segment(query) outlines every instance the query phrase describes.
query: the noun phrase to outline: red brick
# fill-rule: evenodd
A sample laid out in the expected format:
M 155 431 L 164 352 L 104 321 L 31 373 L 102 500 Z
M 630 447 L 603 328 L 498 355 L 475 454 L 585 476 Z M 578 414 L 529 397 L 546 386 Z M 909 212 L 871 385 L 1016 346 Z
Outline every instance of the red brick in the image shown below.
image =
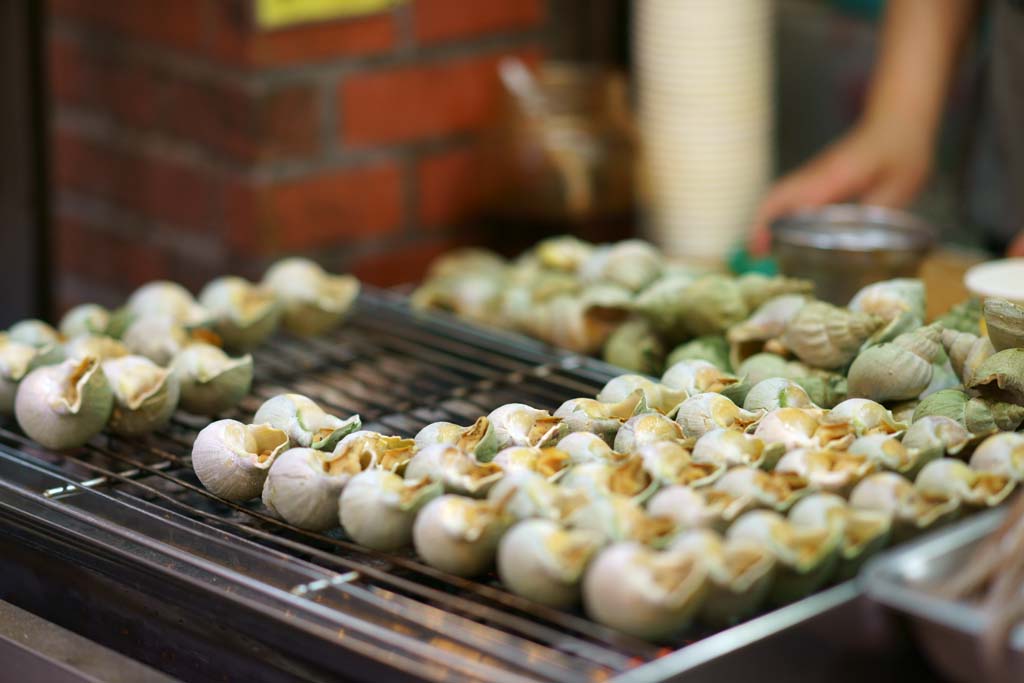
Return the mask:
M 144 40 L 179 49 L 194 50 L 202 48 L 205 41 L 204 30 L 204 17 L 208 9 L 208 0 L 151 0 L 128 2 L 121 0 L 48 0 L 51 14 L 58 17 L 72 18 Z
M 457 245 L 452 241 L 444 240 L 419 241 L 419 242 L 363 257 L 350 265 L 349 271 L 365 282 L 379 286 L 390 286 L 421 281 L 430 263 L 438 256 Z
M 220 200 L 221 182 L 215 174 L 189 165 L 152 155 L 126 150 L 64 130 L 58 130 L 54 138 L 54 174 L 59 188 L 67 188 L 112 202 L 154 220 L 173 224 L 178 227 L 202 230 L 214 225 L 214 210 Z
M 398 166 L 392 163 L 380 164 L 343 170 L 267 185 L 233 187 L 228 199 L 227 221 L 231 245 L 248 253 L 267 254 L 282 250 L 298 250 L 345 244 L 355 239 L 379 236 L 395 232 L 400 226 L 402 218 L 402 198 L 401 175 Z
M 470 2 L 463 0 L 414 0 L 415 35 L 418 42 L 431 43 L 503 31 L 508 31 L 538 26 L 544 19 L 544 8 L 541 0 L 497 0 Z
M 248 13 L 238 9 L 237 4 L 218 2 L 211 8 L 213 23 L 211 54 L 226 61 L 250 66 L 278 66 L 325 61 L 336 57 L 375 54 L 390 50 L 395 44 L 396 32 L 393 14 L 389 12 L 342 20 L 321 22 L 273 30 L 262 30 L 254 25 Z
M 152 279 L 168 277 L 167 257 L 161 250 L 148 243 L 142 234 L 130 239 L 103 230 L 71 217 L 64 216 L 57 219 L 54 243 L 57 272 L 69 274 L 101 284 L 122 288 L 126 291 Z
M 474 147 L 464 147 L 428 156 L 421 160 L 417 169 L 417 184 L 419 195 L 418 214 L 420 225 L 431 228 L 449 227 L 462 223 L 476 212 L 480 205 L 480 184 L 481 172 L 479 151 Z
M 348 77 L 338 88 L 339 132 L 347 143 L 363 145 L 398 142 L 480 128 L 487 123 L 495 112 L 503 94 L 495 69 L 502 55 L 490 54 L 485 56 L 411 67 L 403 67 L 373 71 Z M 536 51 L 519 54 L 529 60 L 536 59 Z

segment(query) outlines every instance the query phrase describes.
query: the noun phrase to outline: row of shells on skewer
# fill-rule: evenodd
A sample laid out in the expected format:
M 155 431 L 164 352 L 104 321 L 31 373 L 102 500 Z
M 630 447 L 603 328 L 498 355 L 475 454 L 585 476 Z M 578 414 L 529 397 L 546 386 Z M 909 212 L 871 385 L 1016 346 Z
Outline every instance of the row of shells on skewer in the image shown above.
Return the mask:
M 291 394 L 270 400 L 249 425 L 221 420 L 202 431 L 193 451 L 193 466 L 204 485 L 218 495 L 237 502 L 259 497 L 270 511 L 296 526 L 320 531 L 340 525 L 354 542 L 387 553 L 411 546 L 423 561 L 443 571 L 472 578 L 494 568 L 507 589 L 535 601 L 566 608 L 581 600 L 588 614 L 604 624 L 653 640 L 675 634 L 695 617 L 719 621 L 741 618 L 764 604 L 794 600 L 834 578 L 852 575 L 863 560 L 889 542 L 935 527 L 972 509 L 1000 504 L 1024 477 L 1024 436 L 1010 432 L 986 436 L 975 434 L 949 415 L 929 414 L 903 419 L 872 399 L 849 399 L 830 409 L 819 408 L 799 383 L 771 377 L 750 388 L 739 405 L 726 394 L 741 381 L 704 361 L 682 361 L 659 380 L 628 374 L 611 380 L 596 397 L 569 400 L 552 413 L 521 404 L 504 405 L 468 426 L 434 422 L 410 439 L 358 430 L 358 419 L 331 419 L 318 439 L 293 431 L 298 403 L 319 417 L 300 422 L 320 425 L 325 415 Z
M 342 322 L 359 291 L 359 282 L 349 275 L 331 275 L 311 261 L 290 257 L 271 266 L 259 285 L 231 275 L 211 281 L 196 298 L 182 286 L 165 280 L 145 284 L 133 293 L 122 308 L 112 311 L 96 304 L 84 304 L 67 311 L 57 329 L 40 320 L 22 320 L 0 335 L 0 415 L 15 416 L 24 433 L 39 443 L 54 450 L 80 446 L 105 428 L 118 435 L 138 436 L 163 427 L 177 408 L 198 415 L 214 416 L 234 408 L 249 391 L 253 375 L 253 357 L 246 352 L 264 342 L 280 325 L 297 335 L 319 334 Z M 222 346 L 240 355 L 231 357 Z

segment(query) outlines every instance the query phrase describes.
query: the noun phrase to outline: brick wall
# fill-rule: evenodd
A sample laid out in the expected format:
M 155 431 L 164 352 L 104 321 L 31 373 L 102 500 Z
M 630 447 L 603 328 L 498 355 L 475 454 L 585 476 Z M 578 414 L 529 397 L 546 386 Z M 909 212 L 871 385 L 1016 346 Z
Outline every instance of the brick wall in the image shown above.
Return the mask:
M 537 61 L 547 12 L 546 0 L 410 0 L 380 14 L 267 31 L 256 29 L 250 0 L 49 0 L 48 67 L 53 109 L 54 265 L 59 308 L 90 299 L 115 304 L 137 285 L 152 278 L 171 278 L 196 289 L 216 274 L 235 272 L 255 278 L 271 260 L 287 253 L 309 254 L 336 270 L 350 270 L 367 281 L 385 285 L 416 279 L 435 254 L 469 237 L 462 228 L 472 211 L 474 178 L 480 175 L 474 141 L 493 116 L 501 94 L 494 70 L 498 58 L 513 53 Z

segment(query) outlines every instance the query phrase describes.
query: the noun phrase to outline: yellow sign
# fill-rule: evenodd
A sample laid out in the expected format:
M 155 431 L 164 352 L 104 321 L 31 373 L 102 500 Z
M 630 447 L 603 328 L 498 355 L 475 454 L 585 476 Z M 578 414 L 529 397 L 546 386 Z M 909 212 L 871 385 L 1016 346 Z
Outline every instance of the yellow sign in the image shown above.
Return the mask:
M 256 17 L 258 25 L 263 28 L 278 28 L 313 21 L 351 17 L 378 12 L 391 8 L 404 0 L 258 0 L 256 4 Z

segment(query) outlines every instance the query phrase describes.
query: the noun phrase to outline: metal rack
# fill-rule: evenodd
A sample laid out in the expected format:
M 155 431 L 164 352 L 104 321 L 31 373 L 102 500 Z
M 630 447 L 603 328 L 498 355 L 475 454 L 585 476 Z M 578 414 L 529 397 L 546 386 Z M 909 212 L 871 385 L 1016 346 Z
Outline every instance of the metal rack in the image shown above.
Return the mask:
M 40 448 L 9 426 L 0 429 L 0 538 L 30 545 L 166 603 L 162 610 L 185 609 L 197 618 L 204 614 L 290 675 L 386 680 L 599 681 L 623 676 L 662 680 L 732 650 L 856 599 L 850 583 L 717 636 L 697 629 L 668 649 L 623 636 L 573 613 L 542 607 L 504 591 L 493 577 L 471 582 L 422 565 L 412 554 L 381 554 L 352 544 L 337 530 L 323 534 L 303 530 L 266 515 L 259 503 L 231 504 L 208 493 L 196 480 L 188 461 L 193 437 L 208 420 L 179 413 L 165 430 L 138 440 L 102 435 L 81 449 L 57 454 Z M 254 391 L 231 417 L 247 420 L 263 400 L 282 391 L 303 392 L 337 415 L 361 414 L 367 429 L 409 435 L 437 419 L 466 423 L 506 402 L 523 402 L 552 409 L 567 398 L 594 394 L 615 372 L 614 368 L 515 337 L 471 328 L 440 315 L 418 319 L 398 297 L 374 291 L 362 297 L 354 318 L 334 335 L 311 340 L 277 338 L 257 352 Z

